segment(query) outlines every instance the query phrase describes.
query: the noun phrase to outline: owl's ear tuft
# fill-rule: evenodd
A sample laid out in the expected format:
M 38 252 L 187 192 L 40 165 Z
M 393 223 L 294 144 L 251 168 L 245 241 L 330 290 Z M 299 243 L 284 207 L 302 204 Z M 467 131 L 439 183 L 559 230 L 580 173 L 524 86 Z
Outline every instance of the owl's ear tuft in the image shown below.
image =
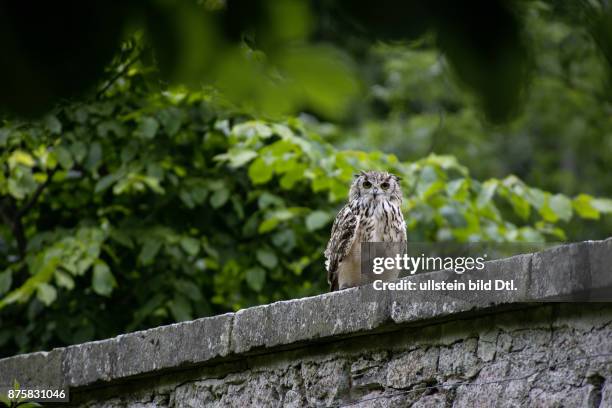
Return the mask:
M 355 177 L 353 178 L 357 178 L 361 176 L 366 176 L 366 172 L 362 170 L 360 170 L 359 173 L 355 173 L 353 176 Z
M 391 173 L 392 179 L 393 177 L 396 182 L 400 182 L 402 179 L 401 177 L 394 174 L 392 174 Z

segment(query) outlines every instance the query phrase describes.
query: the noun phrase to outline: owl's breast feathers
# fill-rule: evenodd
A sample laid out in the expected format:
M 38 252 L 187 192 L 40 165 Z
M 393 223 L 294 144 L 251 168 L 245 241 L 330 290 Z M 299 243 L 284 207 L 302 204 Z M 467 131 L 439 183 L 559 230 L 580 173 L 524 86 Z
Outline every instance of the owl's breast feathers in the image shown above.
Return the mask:
M 362 211 L 361 223 L 359 233 L 361 242 L 402 242 L 406 241 L 406 225 L 400 207 L 396 204 L 390 201 L 384 200 L 365 206 Z
M 354 200 L 343 207 L 336 217 L 333 226 L 330 240 L 325 251 L 327 276 L 331 291 L 338 290 L 338 274 L 339 266 L 348 254 L 356 240 L 360 242 L 407 242 L 406 225 L 399 205 L 386 200 L 375 202 L 370 201 Z

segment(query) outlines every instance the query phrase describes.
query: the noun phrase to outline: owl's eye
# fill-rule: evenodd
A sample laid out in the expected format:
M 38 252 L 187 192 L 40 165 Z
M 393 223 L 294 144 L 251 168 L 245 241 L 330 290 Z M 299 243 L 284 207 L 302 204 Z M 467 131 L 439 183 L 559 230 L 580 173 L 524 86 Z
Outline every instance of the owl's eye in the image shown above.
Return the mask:
M 391 185 L 387 182 L 383 182 L 381 185 L 381 187 L 383 190 L 387 190 L 390 186 Z
M 365 189 L 368 189 L 372 187 L 372 184 L 368 181 L 364 181 L 362 185 Z

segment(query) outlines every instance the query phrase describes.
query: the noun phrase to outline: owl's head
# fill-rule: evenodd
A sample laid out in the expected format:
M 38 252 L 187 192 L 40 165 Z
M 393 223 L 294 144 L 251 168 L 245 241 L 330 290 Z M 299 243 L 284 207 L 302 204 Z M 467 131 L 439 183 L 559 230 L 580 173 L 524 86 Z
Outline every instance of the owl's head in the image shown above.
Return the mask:
M 365 172 L 363 171 L 356 175 L 349 192 L 349 200 L 352 201 L 356 199 L 377 200 L 386 200 L 397 201 L 398 205 L 402 200 L 402 194 L 399 182 L 400 178 L 397 176 L 386 172 L 370 171 Z

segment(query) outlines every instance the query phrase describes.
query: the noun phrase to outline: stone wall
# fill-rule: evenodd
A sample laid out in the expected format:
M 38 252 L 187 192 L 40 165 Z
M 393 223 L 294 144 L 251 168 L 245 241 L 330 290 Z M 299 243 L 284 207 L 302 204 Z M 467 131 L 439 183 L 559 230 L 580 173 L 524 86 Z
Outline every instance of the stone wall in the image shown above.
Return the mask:
M 23 387 L 69 387 L 72 407 L 244 407 L 248 406 L 277 407 L 331 406 L 384 407 L 551 407 L 612 407 L 612 303 L 557 302 L 561 300 L 606 299 L 612 287 L 612 240 L 567 245 L 538 253 L 489 262 L 480 277 L 495 279 L 517 278 L 518 291 L 465 293 L 379 292 L 369 286 L 246 309 L 239 312 L 132 333 L 111 339 L 0 360 L 0 385 L 17 378 Z M 408 278 L 417 282 L 424 279 L 449 280 L 458 278 L 453 272 L 442 271 Z

